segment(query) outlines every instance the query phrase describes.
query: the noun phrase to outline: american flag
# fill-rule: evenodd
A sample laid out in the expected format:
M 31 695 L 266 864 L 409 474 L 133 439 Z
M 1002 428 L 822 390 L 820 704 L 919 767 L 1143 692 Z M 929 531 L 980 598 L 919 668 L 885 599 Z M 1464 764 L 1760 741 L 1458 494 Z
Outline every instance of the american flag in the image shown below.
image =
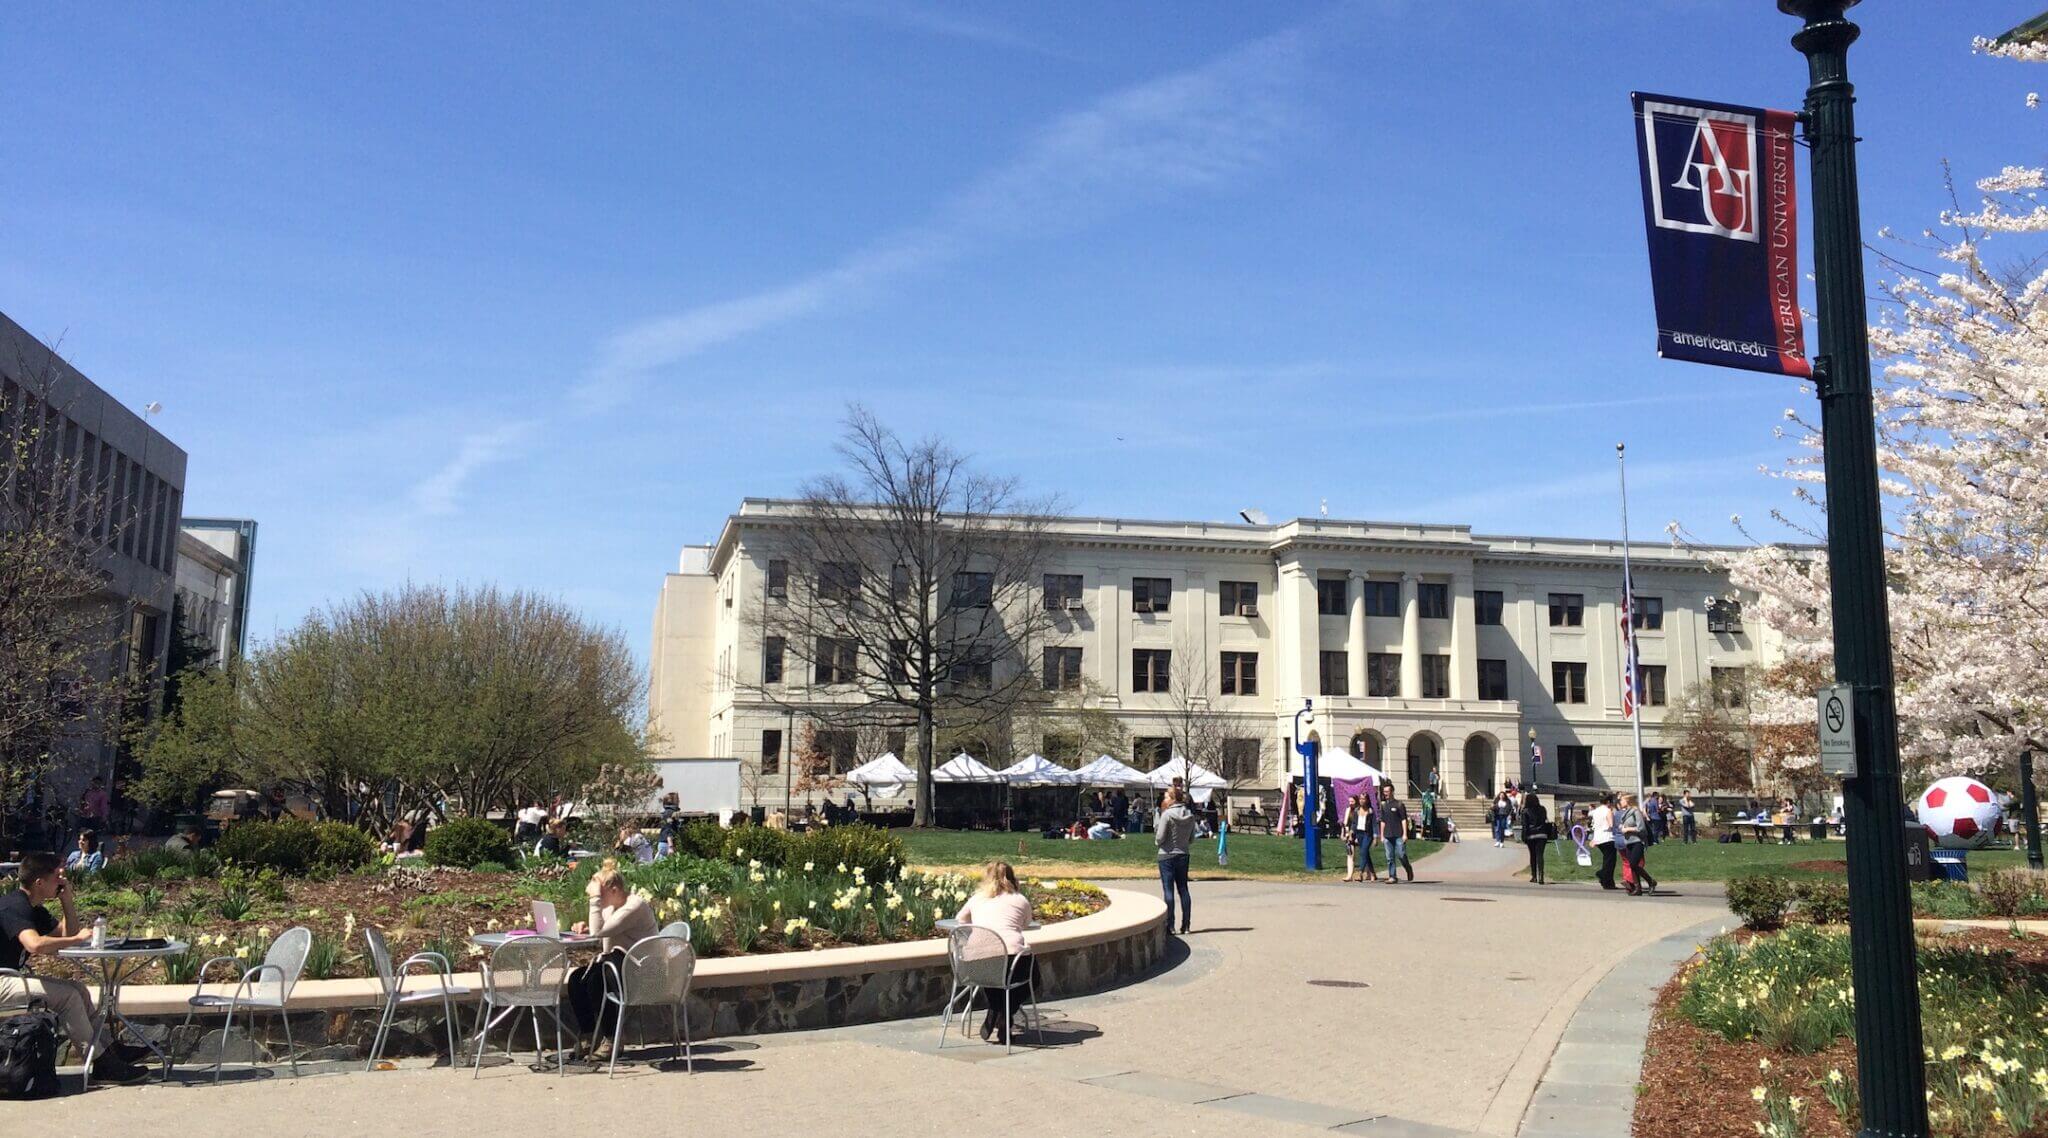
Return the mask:
M 1637 689 L 1640 665 L 1636 642 L 1633 636 L 1633 597 L 1632 574 L 1625 569 L 1624 582 L 1624 593 L 1620 610 L 1620 628 L 1624 662 L 1621 679 L 1621 710 L 1625 719 L 1634 719 L 1637 713 L 1638 693 Z

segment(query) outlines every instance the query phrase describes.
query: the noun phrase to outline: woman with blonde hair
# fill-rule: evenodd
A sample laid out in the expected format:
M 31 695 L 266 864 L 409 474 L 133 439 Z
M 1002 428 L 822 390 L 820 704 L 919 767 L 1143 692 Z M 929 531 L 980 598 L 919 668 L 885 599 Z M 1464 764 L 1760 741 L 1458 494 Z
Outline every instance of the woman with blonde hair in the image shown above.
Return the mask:
M 1005 953 L 1012 958 L 1004 1001 L 1005 1008 L 1016 1009 L 1015 989 L 1030 982 L 1033 957 L 1024 936 L 1032 921 L 1032 904 L 1022 893 L 1013 869 L 1008 863 L 997 859 L 984 866 L 981 886 L 960 909 L 956 918 L 963 924 L 992 930 L 1000 939 Z M 995 993 L 985 988 L 981 994 L 986 1011 L 979 1034 L 986 1041 L 1000 1034 L 1000 1042 L 1009 1042 L 1010 1016 L 998 1016 Z M 980 946 L 971 945 L 964 953 L 969 959 L 994 955 L 984 938 L 972 938 L 985 942 Z
M 574 923 L 572 932 L 600 937 L 604 946 L 596 959 L 572 971 L 567 979 L 568 999 L 577 1028 L 592 1040 L 590 1054 L 599 1059 L 609 1058 L 615 1008 L 604 1001 L 605 961 L 622 961 L 627 948 L 642 939 L 657 934 L 657 919 L 646 898 L 630 890 L 615 858 L 607 858 L 585 886 L 589 904 L 588 920 Z

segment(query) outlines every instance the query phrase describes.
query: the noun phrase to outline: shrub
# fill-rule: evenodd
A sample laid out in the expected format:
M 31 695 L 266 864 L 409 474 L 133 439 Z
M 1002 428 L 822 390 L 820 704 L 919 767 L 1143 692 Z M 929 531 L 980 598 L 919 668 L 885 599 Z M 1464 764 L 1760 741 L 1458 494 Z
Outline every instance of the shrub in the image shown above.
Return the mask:
M 864 824 L 850 824 L 813 830 L 796 837 L 784 868 L 799 869 L 808 861 L 820 869 L 836 871 L 838 865 L 843 864 L 850 870 L 862 869 L 868 881 L 894 880 L 902 874 L 905 851 L 902 841 L 889 831 Z
M 1984 904 L 1978 893 L 1966 885 L 1951 882 L 1932 881 L 1914 883 L 1910 885 L 1914 915 L 1939 919 L 1966 919 L 1984 916 Z
M 513 859 L 510 838 L 503 828 L 486 819 L 470 817 L 454 819 L 429 831 L 424 846 L 425 857 L 431 864 L 470 868 L 486 863 L 509 864 Z
M 379 854 L 378 844 L 369 834 L 349 824 L 338 822 L 321 822 L 313 825 L 315 840 L 313 867 L 338 872 L 357 870 L 374 862 Z
M 715 856 L 729 862 L 741 865 L 756 860 L 769 867 L 782 867 L 788 865 L 790 855 L 802 836 L 763 827 L 747 825 L 724 830 L 721 848 Z M 803 859 L 798 857 L 796 864 L 800 866 Z
M 1992 916 L 2012 918 L 2021 916 L 2035 908 L 2042 890 L 2042 877 L 2019 868 L 1989 873 L 1983 877 L 1979 886 L 1979 892 L 1985 907 Z
M 304 874 L 312 864 L 318 843 L 311 824 L 298 821 L 269 822 L 245 821 L 228 827 L 215 845 L 215 851 L 224 862 L 252 869 L 268 867 L 290 874 Z
M 1798 908 L 1799 916 L 1809 924 L 1822 925 L 1846 923 L 1850 918 L 1848 887 L 1845 882 L 1830 880 L 1812 880 L 1799 883 L 1797 887 Z
M 1768 874 L 1754 874 L 1730 879 L 1726 885 L 1726 895 L 1730 909 L 1751 929 L 1768 930 L 1781 926 L 1794 897 L 1793 887 L 1786 878 Z
M 701 821 L 691 823 L 681 828 L 675 836 L 675 852 L 709 860 L 722 858 L 726 830 L 713 822 Z

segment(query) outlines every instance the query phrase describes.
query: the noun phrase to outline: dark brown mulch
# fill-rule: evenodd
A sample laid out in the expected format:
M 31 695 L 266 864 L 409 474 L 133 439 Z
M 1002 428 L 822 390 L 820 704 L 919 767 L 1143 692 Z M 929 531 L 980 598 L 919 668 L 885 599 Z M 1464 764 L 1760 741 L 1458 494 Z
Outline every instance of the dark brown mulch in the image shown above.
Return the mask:
M 1801 871 L 1839 875 L 1847 875 L 1847 860 L 1835 859 L 1819 859 L 1817 860 L 1804 860 L 1792 863 L 1787 868 Z

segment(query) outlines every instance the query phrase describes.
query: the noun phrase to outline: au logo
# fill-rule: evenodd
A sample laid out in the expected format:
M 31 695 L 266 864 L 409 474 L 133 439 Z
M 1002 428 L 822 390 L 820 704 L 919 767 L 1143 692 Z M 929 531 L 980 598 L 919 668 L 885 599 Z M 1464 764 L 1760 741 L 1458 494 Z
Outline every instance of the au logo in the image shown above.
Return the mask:
M 1758 123 L 1755 116 L 1729 111 L 1646 101 L 1641 109 L 1655 226 L 1752 242 L 1760 240 L 1757 216 Z

